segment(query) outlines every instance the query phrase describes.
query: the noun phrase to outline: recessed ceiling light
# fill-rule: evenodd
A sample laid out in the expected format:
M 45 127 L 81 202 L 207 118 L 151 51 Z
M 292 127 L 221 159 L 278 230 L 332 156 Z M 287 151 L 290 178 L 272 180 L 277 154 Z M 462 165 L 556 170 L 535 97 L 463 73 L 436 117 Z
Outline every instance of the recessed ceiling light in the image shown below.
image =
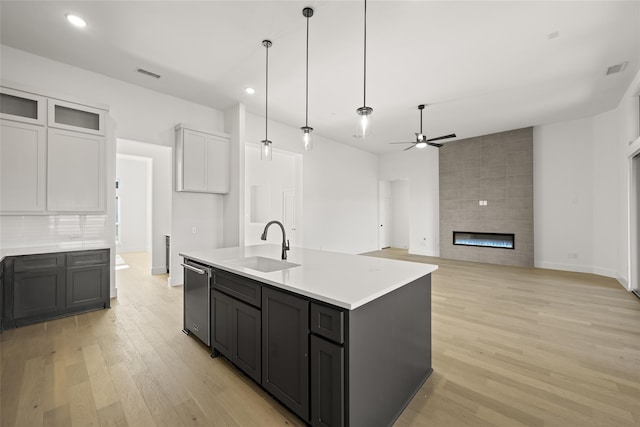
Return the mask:
M 85 27 L 86 25 L 86 21 L 80 17 L 76 15 L 72 14 L 66 14 L 65 16 L 70 23 L 77 27 Z
M 249 94 L 253 94 L 255 93 L 255 89 L 251 87 L 246 87 L 245 90 L 246 93 Z

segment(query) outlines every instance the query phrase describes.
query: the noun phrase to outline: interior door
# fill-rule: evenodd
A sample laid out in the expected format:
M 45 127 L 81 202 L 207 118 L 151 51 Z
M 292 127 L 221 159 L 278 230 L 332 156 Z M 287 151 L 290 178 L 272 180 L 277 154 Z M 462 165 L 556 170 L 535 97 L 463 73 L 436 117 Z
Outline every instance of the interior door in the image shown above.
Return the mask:
M 284 190 L 282 195 L 283 205 L 283 217 L 283 224 L 285 228 L 287 237 L 290 242 L 290 246 L 296 246 L 296 197 L 295 190 Z
M 387 248 L 391 246 L 391 197 L 386 196 L 381 199 L 380 204 L 380 213 L 379 236 L 379 243 L 381 248 Z

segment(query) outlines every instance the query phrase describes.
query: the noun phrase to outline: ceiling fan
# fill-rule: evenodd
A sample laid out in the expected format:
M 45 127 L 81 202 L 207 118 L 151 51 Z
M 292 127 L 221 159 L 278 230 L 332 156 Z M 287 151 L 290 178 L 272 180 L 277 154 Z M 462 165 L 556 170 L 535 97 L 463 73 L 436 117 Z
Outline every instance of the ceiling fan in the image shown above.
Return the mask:
M 427 139 L 423 133 L 422 118 L 422 112 L 426 105 L 422 104 L 417 107 L 420 111 L 420 133 L 415 133 L 416 137 L 416 142 L 392 142 L 389 144 L 413 144 L 402 151 L 406 151 L 415 147 L 419 148 L 423 148 L 427 146 L 427 145 L 437 147 L 439 148 L 443 146 L 443 144 L 434 142 L 450 138 L 455 138 L 457 134 L 451 134 L 438 137 L 434 138 Z

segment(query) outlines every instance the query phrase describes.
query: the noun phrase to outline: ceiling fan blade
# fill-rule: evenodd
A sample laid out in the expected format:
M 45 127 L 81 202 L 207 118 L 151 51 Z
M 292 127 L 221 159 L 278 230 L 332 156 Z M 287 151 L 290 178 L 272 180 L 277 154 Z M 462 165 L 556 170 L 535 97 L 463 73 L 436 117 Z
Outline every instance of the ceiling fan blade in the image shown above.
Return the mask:
M 427 142 L 441 140 L 451 138 L 455 138 L 456 136 L 456 134 L 448 134 L 450 135 L 446 135 L 434 138 L 428 139 L 426 140 Z
M 391 142 L 388 144 L 415 144 L 415 142 Z
M 436 147 L 440 148 L 443 147 L 443 144 L 435 143 L 431 142 L 427 142 L 427 145 Z
M 416 145 L 415 144 L 411 145 L 411 146 L 404 149 L 403 151 L 406 151 L 411 149 L 415 147 Z

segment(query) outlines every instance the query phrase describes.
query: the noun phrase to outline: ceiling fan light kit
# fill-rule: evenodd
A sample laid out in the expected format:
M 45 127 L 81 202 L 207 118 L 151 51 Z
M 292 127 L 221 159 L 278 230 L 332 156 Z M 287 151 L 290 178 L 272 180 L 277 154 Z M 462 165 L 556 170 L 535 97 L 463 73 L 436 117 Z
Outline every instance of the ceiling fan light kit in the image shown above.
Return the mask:
M 410 150 L 415 147 L 419 149 L 424 148 L 427 146 L 433 146 L 439 148 L 444 144 L 433 142 L 451 138 L 455 138 L 457 134 L 451 134 L 438 137 L 434 138 L 427 139 L 423 132 L 423 117 L 422 113 L 426 105 L 421 103 L 418 107 L 420 114 L 420 133 L 415 133 L 416 137 L 416 142 L 392 142 L 389 144 L 413 144 L 402 151 Z
M 305 104 L 305 126 L 299 128 L 303 131 L 302 139 L 304 150 L 309 151 L 313 149 L 313 133 L 312 135 L 313 128 L 308 126 L 308 109 L 309 101 L 308 103 L 309 83 L 308 73 L 309 67 L 308 65 L 309 61 L 309 18 L 313 16 L 314 10 L 309 7 L 305 7 L 302 11 L 303 16 L 306 18 L 306 31 L 307 29 L 306 38 L 306 72 L 305 79 L 306 83 Z

